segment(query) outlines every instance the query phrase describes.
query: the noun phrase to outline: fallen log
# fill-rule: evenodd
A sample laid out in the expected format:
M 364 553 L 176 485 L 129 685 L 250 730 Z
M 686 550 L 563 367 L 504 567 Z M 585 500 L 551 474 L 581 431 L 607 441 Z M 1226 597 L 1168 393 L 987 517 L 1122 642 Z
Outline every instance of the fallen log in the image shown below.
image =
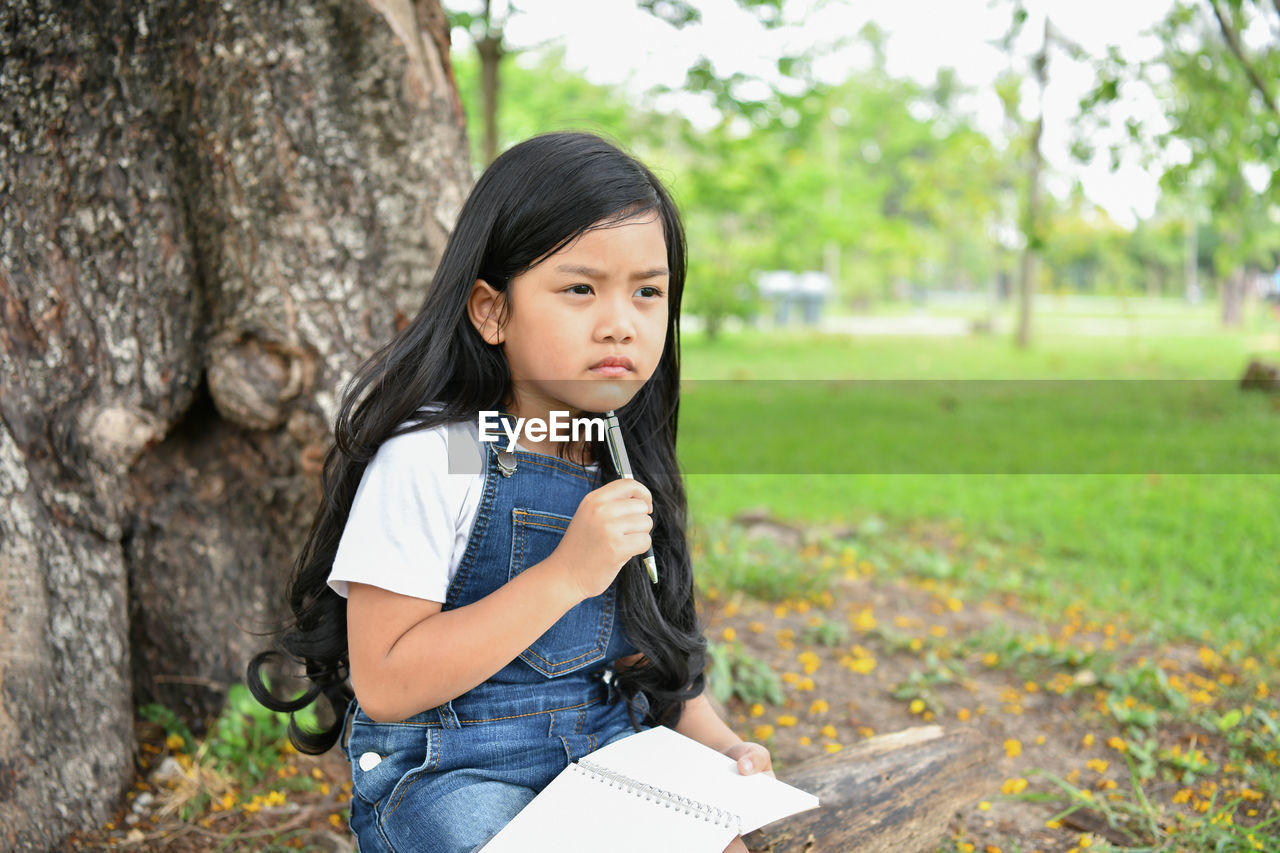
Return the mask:
M 1280 364 L 1272 364 L 1255 359 L 1250 361 L 1240 381 L 1240 389 L 1245 390 L 1255 390 L 1276 393 L 1280 393 Z
M 998 778 L 998 747 L 983 741 L 978 732 L 968 728 L 945 732 L 938 726 L 924 726 L 876 737 L 832 755 L 823 756 L 800 764 L 779 776 L 786 782 L 818 796 L 822 807 L 785 819 L 748 835 L 743 840 L 753 853 L 909 853 L 936 850 L 946 834 L 949 822 L 956 812 L 990 794 Z

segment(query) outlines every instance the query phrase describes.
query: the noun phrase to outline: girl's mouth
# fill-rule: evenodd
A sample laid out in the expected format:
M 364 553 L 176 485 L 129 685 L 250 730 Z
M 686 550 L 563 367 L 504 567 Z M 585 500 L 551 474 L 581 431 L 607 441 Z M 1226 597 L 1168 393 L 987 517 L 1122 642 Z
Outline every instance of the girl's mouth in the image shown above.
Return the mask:
M 590 371 L 597 374 L 612 377 L 621 377 L 633 371 L 633 365 L 631 360 L 625 357 L 608 357 L 591 366 Z

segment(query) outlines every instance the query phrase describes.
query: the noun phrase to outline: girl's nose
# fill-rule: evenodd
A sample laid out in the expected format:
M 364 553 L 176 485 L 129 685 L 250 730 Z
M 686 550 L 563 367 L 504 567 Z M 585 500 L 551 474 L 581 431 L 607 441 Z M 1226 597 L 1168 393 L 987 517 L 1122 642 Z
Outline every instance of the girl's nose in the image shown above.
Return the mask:
M 602 301 L 597 324 L 597 334 L 601 340 L 612 340 L 616 342 L 630 342 L 635 334 L 635 310 L 628 299 L 610 299 Z

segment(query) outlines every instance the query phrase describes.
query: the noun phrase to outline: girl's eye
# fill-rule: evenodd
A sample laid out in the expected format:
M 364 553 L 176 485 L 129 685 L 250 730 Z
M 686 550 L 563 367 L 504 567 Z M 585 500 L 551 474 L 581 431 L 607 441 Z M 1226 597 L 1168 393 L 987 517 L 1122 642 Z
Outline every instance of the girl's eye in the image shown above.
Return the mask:
M 589 295 L 592 291 L 591 285 L 585 284 L 575 284 L 566 289 L 569 292 L 578 295 Z
M 636 292 L 643 297 L 648 298 L 656 298 L 661 297 L 663 293 L 660 288 L 653 286 L 645 286 Z

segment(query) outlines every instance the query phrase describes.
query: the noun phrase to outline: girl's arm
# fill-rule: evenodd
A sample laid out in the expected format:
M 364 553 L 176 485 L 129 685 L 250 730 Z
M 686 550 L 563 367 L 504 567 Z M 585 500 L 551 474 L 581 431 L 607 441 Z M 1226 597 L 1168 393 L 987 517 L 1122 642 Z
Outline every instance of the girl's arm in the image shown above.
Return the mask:
M 347 608 L 351 682 L 362 709 L 373 721 L 395 722 L 458 697 L 508 664 L 580 600 L 544 561 L 526 570 L 485 598 L 460 608 L 442 612 L 441 604 L 354 582 L 349 584 Z
M 451 700 L 478 685 L 512 661 L 580 600 L 604 593 L 625 560 L 649 549 L 652 503 L 649 491 L 634 480 L 617 480 L 584 496 L 559 545 L 547 558 L 525 570 L 484 598 L 459 608 L 443 611 L 441 604 L 351 582 L 347 603 L 347 629 L 351 683 L 365 713 L 376 721 L 395 722 Z
M 745 742 L 724 723 L 714 709 L 704 693 L 684 703 L 681 716 L 675 727 L 676 731 L 737 760 L 740 773 L 744 775 L 765 771 L 772 773 L 771 757 L 767 748 L 760 744 L 752 742 Z

